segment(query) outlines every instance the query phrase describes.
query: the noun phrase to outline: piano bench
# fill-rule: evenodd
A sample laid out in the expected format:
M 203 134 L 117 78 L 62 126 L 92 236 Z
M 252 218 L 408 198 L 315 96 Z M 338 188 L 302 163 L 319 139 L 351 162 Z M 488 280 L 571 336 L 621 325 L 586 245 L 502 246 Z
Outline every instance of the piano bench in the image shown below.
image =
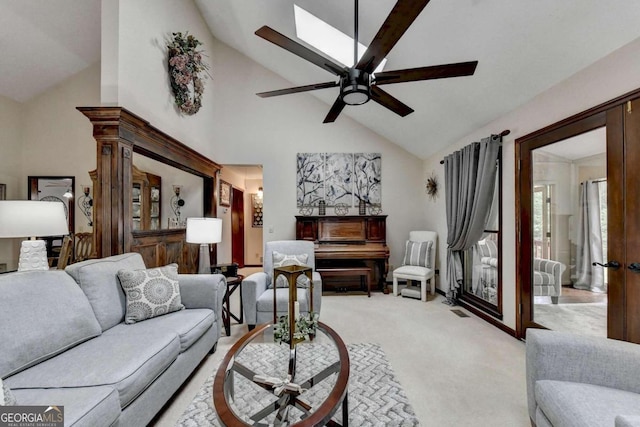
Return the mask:
M 328 277 L 333 277 L 358 276 L 366 281 L 367 291 L 367 296 L 370 297 L 371 283 L 371 268 L 364 266 L 352 267 L 335 267 L 317 268 L 316 270 L 323 278 Z

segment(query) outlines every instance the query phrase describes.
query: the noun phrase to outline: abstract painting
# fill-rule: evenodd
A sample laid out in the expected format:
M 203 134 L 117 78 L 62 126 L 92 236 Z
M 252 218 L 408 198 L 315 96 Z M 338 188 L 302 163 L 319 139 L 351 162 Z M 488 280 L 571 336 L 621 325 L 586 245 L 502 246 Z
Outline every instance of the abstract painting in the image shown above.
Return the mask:
M 367 205 L 381 205 L 381 153 L 297 153 L 297 206 L 317 206 L 320 200 L 324 200 L 327 206 L 334 207 L 338 205 L 357 206 L 360 200 L 364 200 Z

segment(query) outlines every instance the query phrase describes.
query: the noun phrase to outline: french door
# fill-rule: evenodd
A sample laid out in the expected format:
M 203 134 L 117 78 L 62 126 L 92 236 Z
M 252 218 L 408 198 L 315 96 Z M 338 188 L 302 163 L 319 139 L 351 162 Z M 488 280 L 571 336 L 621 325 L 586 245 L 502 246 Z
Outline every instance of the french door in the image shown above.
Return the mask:
M 516 185 L 517 239 L 517 335 L 524 338 L 528 327 L 544 327 L 561 330 L 563 326 L 553 322 L 569 313 L 589 311 L 589 317 L 600 310 L 603 318 L 602 334 L 612 338 L 640 343 L 640 248 L 640 126 L 640 90 L 631 93 L 522 138 L 516 139 Z M 595 327 L 578 316 L 568 331 L 587 334 Z M 595 135 L 601 139 L 601 149 L 587 138 Z M 555 200 L 549 204 L 545 193 L 552 190 Z M 576 297 L 584 299 L 576 304 Z

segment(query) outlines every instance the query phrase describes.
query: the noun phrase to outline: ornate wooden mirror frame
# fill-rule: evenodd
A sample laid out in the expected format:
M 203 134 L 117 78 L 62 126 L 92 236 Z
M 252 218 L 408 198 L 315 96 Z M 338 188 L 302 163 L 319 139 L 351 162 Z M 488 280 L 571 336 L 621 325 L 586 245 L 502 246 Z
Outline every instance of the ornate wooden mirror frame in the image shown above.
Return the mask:
M 133 251 L 142 253 L 147 268 L 180 261 L 180 272 L 195 272 L 197 249 L 190 251 L 184 241 L 184 229 L 141 231 L 132 231 L 132 153 L 137 153 L 203 178 L 203 214 L 207 217 L 215 217 L 217 202 L 215 194 L 217 175 L 221 166 L 151 125 L 145 120 L 121 107 L 77 107 L 93 124 L 93 135 L 97 142 L 97 165 L 94 192 L 94 231 L 97 256 L 102 257 Z M 212 262 L 216 263 L 214 251 Z

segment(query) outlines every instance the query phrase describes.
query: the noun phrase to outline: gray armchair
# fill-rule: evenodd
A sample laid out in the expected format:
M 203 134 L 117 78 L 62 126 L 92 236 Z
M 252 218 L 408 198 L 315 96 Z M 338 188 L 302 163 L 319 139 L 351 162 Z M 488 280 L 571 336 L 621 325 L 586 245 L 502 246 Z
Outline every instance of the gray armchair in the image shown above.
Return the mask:
M 313 269 L 313 308 L 315 312 L 320 313 L 322 292 L 322 283 L 320 274 L 315 271 L 315 264 L 314 243 L 310 241 L 294 240 L 266 242 L 263 258 L 264 271 L 252 274 L 243 280 L 241 288 L 245 318 L 250 330 L 258 324 L 271 322 L 273 318 L 273 289 L 267 288 L 273 279 L 273 252 L 276 251 L 280 253 L 290 255 L 307 254 L 308 258 L 306 264 Z M 288 305 L 288 288 L 276 288 L 276 304 L 278 317 L 286 314 Z M 308 313 L 308 289 L 299 287 L 297 292 L 301 313 Z
M 580 427 L 595 426 L 636 427 L 640 426 L 640 345 L 609 339 L 585 336 L 546 330 L 528 329 L 526 344 L 526 368 L 528 409 L 531 420 L 536 427 L 551 426 L 571 426 Z

